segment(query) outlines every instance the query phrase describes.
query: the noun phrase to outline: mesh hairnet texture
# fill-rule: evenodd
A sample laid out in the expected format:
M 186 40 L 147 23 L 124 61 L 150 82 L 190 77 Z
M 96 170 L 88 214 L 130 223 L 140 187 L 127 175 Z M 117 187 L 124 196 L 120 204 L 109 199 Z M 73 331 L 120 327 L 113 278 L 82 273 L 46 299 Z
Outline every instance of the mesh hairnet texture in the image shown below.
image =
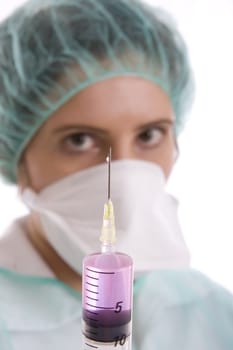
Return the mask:
M 132 0 L 34 0 L 28 2 L 0 25 L 0 126 L 0 171 L 7 180 L 13 183 L 17 181 L 17 165 L 24 150 L 32 138 L 45 121 L 63 104 L 77 93 L 95 82 L 117 76 L 125 75 L 141 77 L 152 81 L 159 85 L 169 96 L 176 116 L 176 131 L 179 131 L 183 123 L 184 115 L 192 100 L 193 88 L 193 82 L 186 48 L 184 42 L 169 18 L 160 9 L 153 9 L 140 2 Z

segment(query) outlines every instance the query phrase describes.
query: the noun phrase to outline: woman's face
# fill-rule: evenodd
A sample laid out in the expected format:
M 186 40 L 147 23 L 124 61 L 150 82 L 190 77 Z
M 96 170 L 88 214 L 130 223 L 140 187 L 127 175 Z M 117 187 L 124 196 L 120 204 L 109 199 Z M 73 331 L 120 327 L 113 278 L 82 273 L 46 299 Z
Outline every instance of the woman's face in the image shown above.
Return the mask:
M 176 144 L 174 134 L 174 125 L 175 117 L 168 97 L 160 88 L 151 82 L 144 79 L 132 77 L 117 77 L 96 83 L 76 95 L 53 114 L 44 124 L 33 139 L 25 151 L 22 161 L 27 184 L 36 191 L 39 191 L 55 181 L 75 172 L 104 162 L 110 146 L 112 147 L 112 160 L 127 159 L 145 160 L 158 164 L 163 170 L 166 177 L 170 174 L 174 162 L 176 151 Z

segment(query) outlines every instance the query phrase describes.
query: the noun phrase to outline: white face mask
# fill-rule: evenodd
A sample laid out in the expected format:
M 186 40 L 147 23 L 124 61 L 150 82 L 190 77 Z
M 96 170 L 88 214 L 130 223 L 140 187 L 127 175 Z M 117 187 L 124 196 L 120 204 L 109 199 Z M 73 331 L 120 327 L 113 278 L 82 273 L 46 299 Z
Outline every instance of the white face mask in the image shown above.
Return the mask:
M 111 197 L 115 211 L 117 250 L 127 253 L 134 259 L 135 273 L 163 268 L 170 268 L 188 266 L 190 261 L 190 256 L 182 235 L 177 215 L 177 201 L 165 192 L 165 179 L 162 171 L 158 166 L 148 162 L 129 160 L 112 161 L 111 170 Z M 104 163 L 64 178 L 44 189 L 38 194 L 27 188 L 23 193 L 23 200 L 29 208 L 38 213 L 47 239 L 60 256 L 75 270 L 80 274 L 82 270 L 82 260 L 85 255 L 100 251 L 100 243 L 99 239 L 101 231 L 103 214 L 103 207 L 107 197 L 107 168 Z

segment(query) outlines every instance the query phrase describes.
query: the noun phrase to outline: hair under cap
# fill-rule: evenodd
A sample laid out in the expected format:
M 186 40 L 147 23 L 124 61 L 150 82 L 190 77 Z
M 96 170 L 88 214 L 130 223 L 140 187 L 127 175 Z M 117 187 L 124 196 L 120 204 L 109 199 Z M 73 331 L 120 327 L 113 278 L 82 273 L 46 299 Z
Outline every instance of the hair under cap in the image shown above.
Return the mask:
M 186 48 L 182 38 L 169 17 L 159 9 L 155 9 L 135 0 L 31 0 L 21 7 L 0 25 L 0 91 L 0 171 L 3 177 L 14 184 L 17 180 L 17 166 L 25 148 L 43 123 L 62 105 L 81 90 L 98 81 L 118 76 L 133 76 L 145 78 L 160 86 L 168 95 L 172 104 L 176 118 L 176 132 L 179 132 L 184 122 L 184 116 L 191 103 L 193 95 L 193 80 Z

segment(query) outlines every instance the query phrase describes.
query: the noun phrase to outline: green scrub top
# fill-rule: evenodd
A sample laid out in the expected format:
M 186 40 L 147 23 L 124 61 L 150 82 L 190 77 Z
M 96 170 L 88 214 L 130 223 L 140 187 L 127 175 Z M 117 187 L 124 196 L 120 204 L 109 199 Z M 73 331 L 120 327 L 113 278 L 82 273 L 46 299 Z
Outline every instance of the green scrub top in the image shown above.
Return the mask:
M 135 281 L 134 288 L 133 328 L 132 339 L 132 350 L 233 350 L 233 296 L 227 291 L 199 272 L 191 269 L 183 269 L 181 270 L 161 270 L 145 274 Z M 66 286 L 54 278 L 33 277 L 13 272 L 7 269 L 0 269 L 0 350 L 82 350 L 81 314 L 82 316 L 81 294 Z

